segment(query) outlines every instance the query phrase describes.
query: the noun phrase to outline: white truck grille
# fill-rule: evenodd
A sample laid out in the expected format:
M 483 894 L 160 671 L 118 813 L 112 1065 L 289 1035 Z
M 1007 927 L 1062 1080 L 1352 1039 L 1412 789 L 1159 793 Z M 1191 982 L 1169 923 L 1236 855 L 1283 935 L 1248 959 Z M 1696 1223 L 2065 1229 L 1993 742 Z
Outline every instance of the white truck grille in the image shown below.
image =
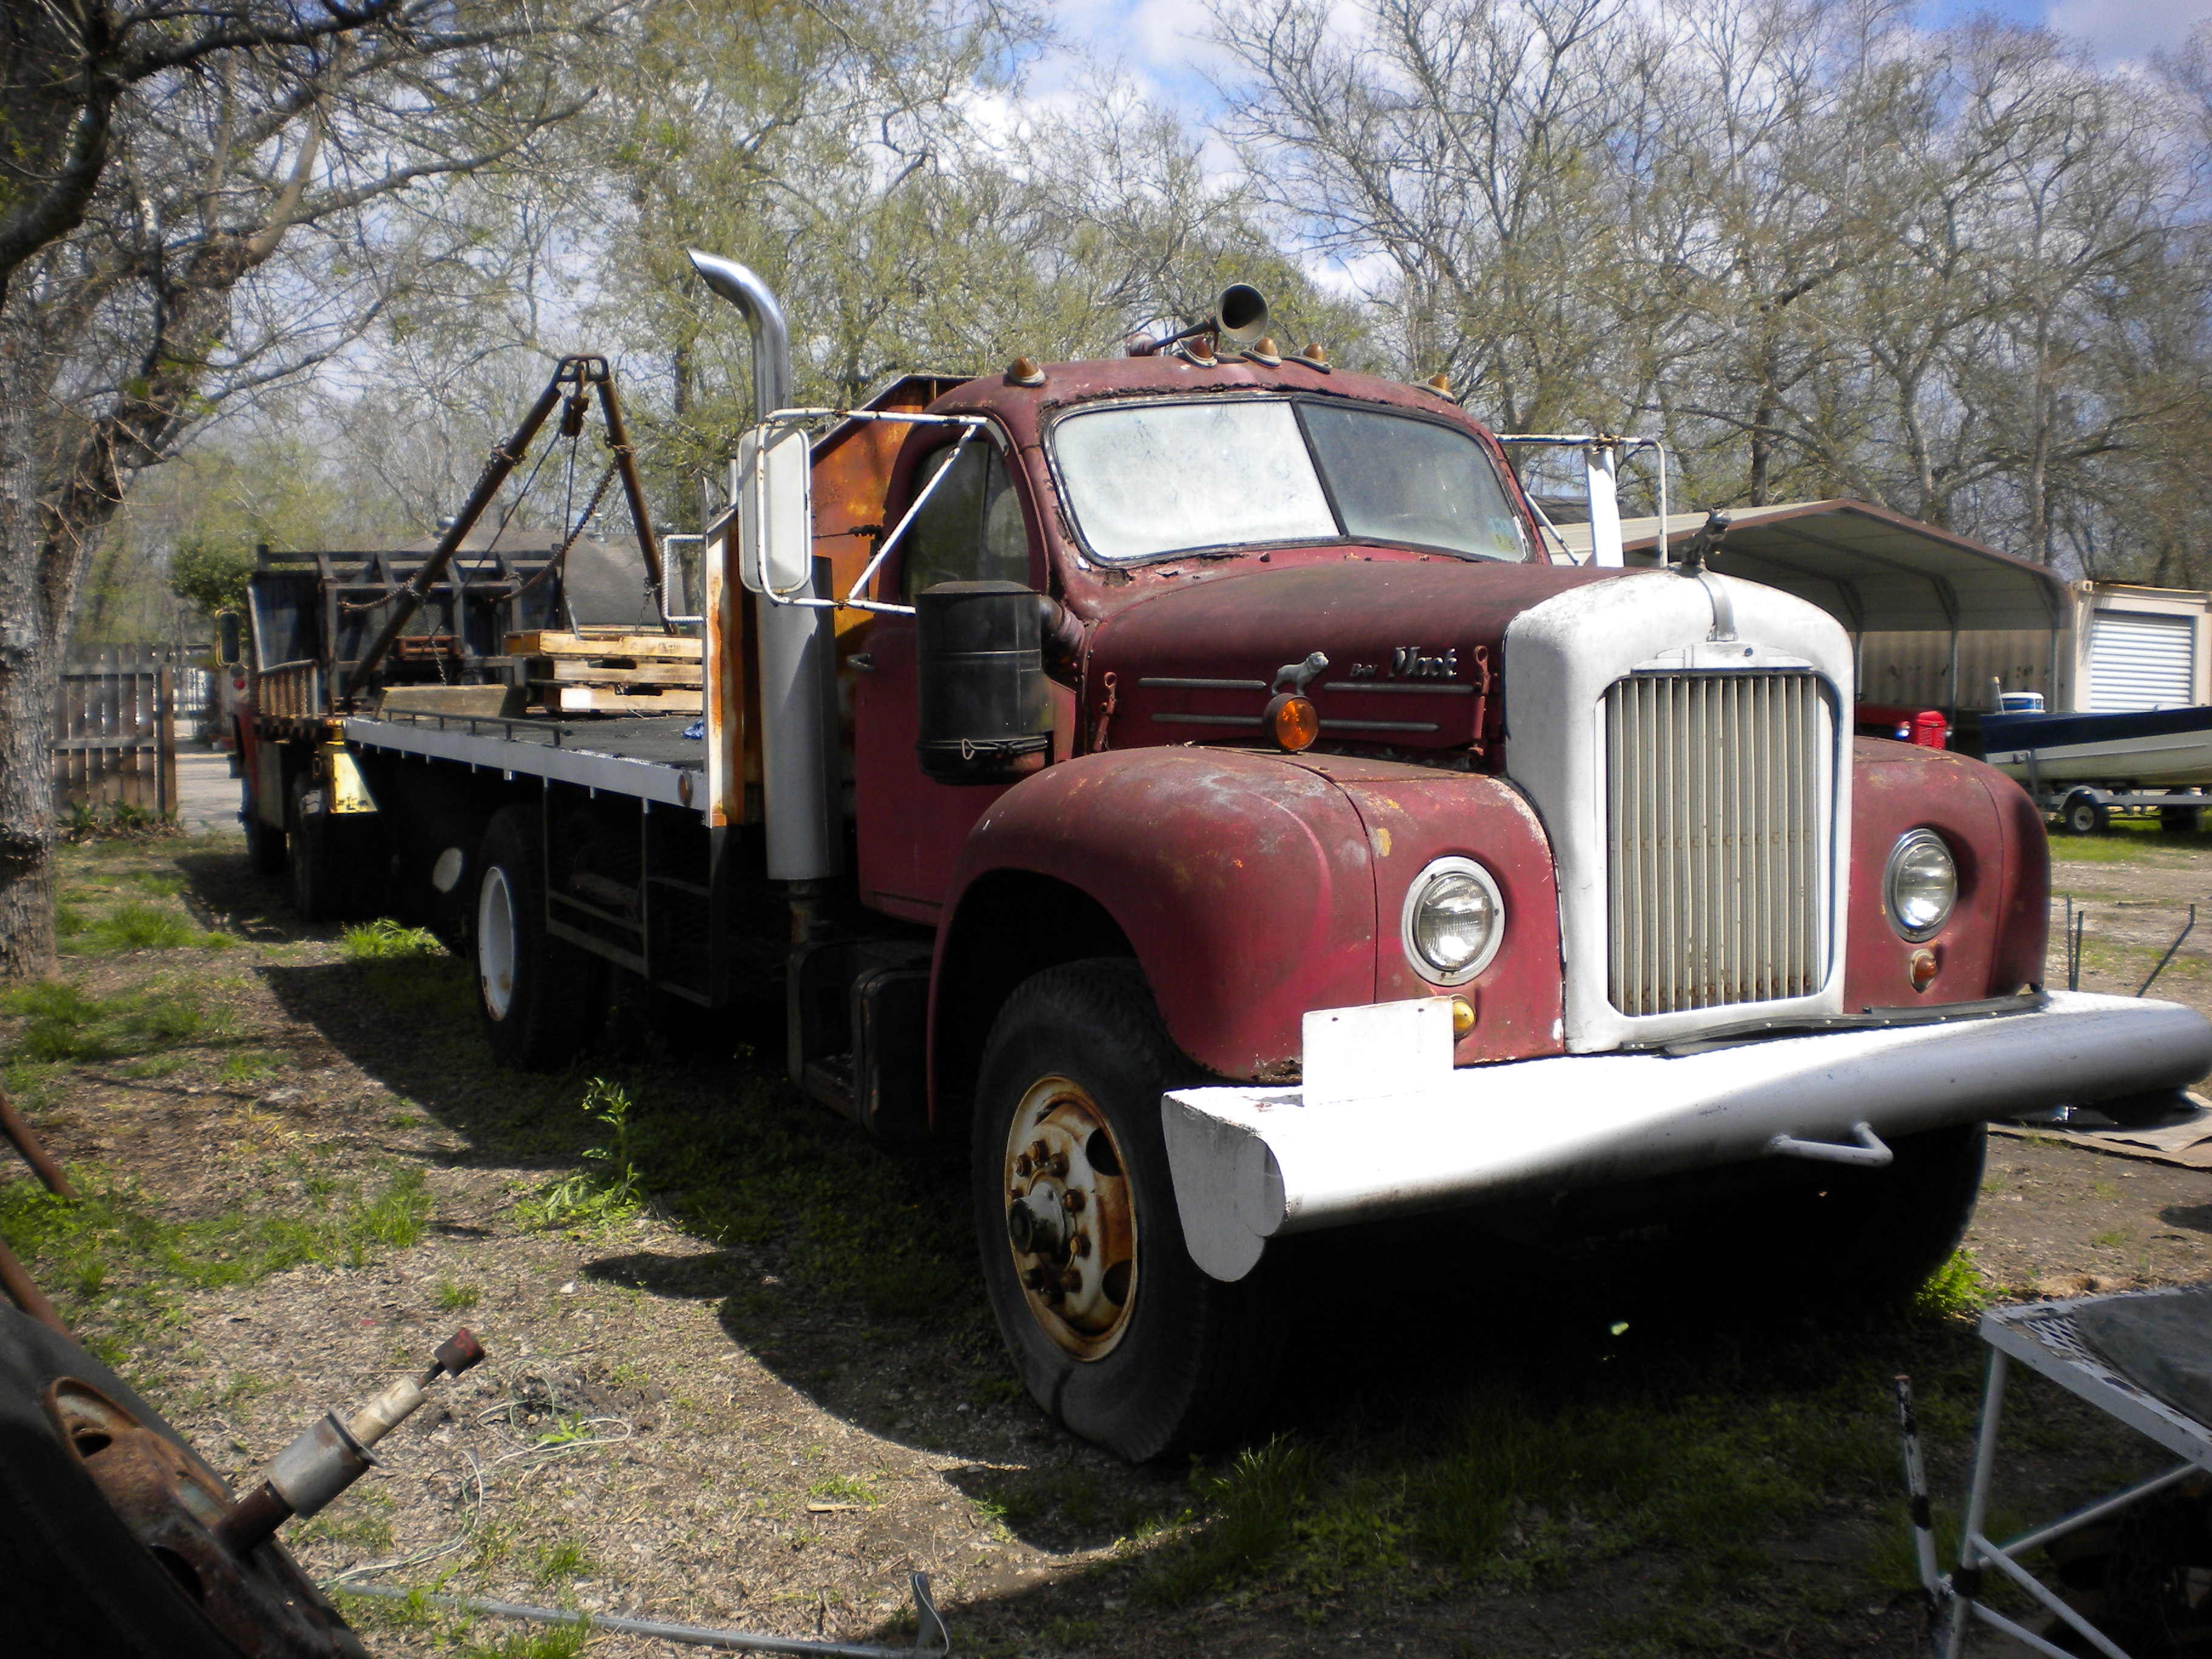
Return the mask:
M 1624 1015 L 1637 1016 L 1807 996 L 1823 981 L 1821 851 L 1822 698 L 1812 672 L 1722 672 L 1639 674 L 1614 682 L 1605 694 L 1610 1002 Z

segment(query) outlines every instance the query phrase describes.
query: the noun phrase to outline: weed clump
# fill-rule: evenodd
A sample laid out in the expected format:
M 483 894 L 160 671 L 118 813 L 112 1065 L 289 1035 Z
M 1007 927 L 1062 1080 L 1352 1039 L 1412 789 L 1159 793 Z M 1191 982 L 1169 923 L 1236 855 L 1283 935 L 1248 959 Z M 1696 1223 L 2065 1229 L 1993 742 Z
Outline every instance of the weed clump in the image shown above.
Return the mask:
M 343 937 L 343 949 L 349 960 L 361 962 L 435 956 L 444 950 L 434 935 L 423 929 L 410 927 L 386 917 L 368 923 L 348 927 Z
M 106 841 L 144 842 L 183 836 L 184 829 L 174 815 L 164 815 L 125 801 L 80 802 L 64 810 L 59 829 L 63 840 L 78 845 Z
M 526 1229 L 582 1231 L 611 1224 L 634 1215 L 642 1199 L 642 1179 L 634 1160 L 630 1139 L 630 1115 L 635 1105 L 623 1086 L 597 1077 L 588 1082 L 580 1107 L 586 1116 L 611 1133 L 612 1145 L 586 1146 L 580 1154 L 586 1165 L 518 1203 L 517 1218 Z
M 135 901 L 119 906 L 84 928 L 82 936 L 98 947 L 112 951 L 200 948 L 223 949 L 234 943 L 228 934 L 200 932 L 179 910 Z

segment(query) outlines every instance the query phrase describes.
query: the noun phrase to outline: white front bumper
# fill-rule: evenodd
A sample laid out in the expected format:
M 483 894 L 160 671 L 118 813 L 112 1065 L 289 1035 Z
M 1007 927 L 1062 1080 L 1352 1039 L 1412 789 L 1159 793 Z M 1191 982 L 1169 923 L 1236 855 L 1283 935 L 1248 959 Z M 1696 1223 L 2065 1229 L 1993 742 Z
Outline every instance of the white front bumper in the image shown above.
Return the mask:
M 1410 1004 L 1309 1016 L 1305 1087 L 1212 1086 L 1170 1092 L 1162 1101 L 1166 1142 L 1187 1243 L 1199 1266 L 1218 1279 L 1240 1279 L 1257 1263 L 1270 1237 L 1376 1218 L 1570 1190 L 1766 1157 L 1776 1137 L 1848 1144 L 1860 1122 L 1885 1137 L 2188 1084 L 2212 1071 L 2212 1024 L 2177 1003 L 2053 992 L 2043 1009 L 1939 1024 L 1776 1037 L 1680 1057 L 1651 1053 L 1576 1055 L 1451 1070 L 1447 1024 L 1443 1067 L 1407 1057 L 1408 1042 L 1390 1040 L 1395 1009 L 1407 1016 L 1394 1028 L 1433 1059 L 1435 1006 Z M 1357 1042 L 1319 1054 L 1317 1019 L 1368 1025 L 1375 1039 L 1364 1063 L 1372 1092 L 1347 1089 L 1340 1080 L 1362 1063 Z

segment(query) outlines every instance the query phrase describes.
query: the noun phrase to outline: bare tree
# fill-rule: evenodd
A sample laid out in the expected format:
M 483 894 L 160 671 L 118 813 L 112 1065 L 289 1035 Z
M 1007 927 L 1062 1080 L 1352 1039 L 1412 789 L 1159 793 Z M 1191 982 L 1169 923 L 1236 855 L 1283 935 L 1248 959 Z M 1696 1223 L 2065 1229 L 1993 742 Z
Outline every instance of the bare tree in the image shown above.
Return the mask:
M 190 7 L 95 0 L 25 0 L 0 28 L 0 979 L 43 973 L 52 960 L 52 798 L 48 743 L 64 634 L 88 565 L 133 475 L 168 458 L 199 420 L 225 398 L 282 381 L 340 350 L 441 261 L 464 256 L 441 235 L 440 199 L 457 179 L 513 155 L 565 113 L 551 58 L 556 32 L 538 13 L 485 0 L 364 0 L 352 7 L 277 0 L 206 0 Z

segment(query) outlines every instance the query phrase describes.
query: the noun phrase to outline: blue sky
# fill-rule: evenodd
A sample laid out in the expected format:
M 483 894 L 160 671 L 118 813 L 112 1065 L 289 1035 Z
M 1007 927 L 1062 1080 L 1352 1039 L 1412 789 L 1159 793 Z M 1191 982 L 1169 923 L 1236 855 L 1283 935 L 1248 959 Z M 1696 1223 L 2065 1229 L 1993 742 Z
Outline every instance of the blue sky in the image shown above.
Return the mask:
M 1204 33 L 1207 16 L 1200 0 L 1048 0 L 1072 45 L 1087 45 L 1104 58 L 1120 58 L 1166 93 L 1200 109 L 1212 106 L 1212 97 L 1197 64 L 1203 60 L 1194 39 Z M 2197 23 L 2212 19 L 2212 0 L 1925 0 L 1919 11 L 1923 24 L 1936 27 L 1985 12 L 2020 23 L 2040 23 L 2087 40 L 2101 62 L 2111 64 L 2142 58 L 2156 49 L 2179 47 Z

